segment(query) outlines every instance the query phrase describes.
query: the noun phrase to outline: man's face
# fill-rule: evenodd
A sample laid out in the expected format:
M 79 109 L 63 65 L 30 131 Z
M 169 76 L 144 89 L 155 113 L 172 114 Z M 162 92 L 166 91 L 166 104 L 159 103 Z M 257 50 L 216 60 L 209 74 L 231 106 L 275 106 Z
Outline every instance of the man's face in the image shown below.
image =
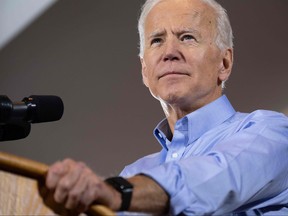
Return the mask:
M 167 0 L 159 3 L 151 10 L 147 17 L 145 24 L 145 43 L 143 59 L 141 59 L 143 80 L 145 84 L 150 90 L 153 96 L 165 103 L 176 107 L 180 107 L 186 109 L 196 109 L 218 98 L 221 94 L 221 81 L 226 80 L 229 76 L 232 64 L 232 50 L 221 52 L 215 44 L 216 30 L 216 23 L 214 11 L 208 6 L 202 3 L 198 0 Z M 230 60 L 227 65 L 227 54 Z

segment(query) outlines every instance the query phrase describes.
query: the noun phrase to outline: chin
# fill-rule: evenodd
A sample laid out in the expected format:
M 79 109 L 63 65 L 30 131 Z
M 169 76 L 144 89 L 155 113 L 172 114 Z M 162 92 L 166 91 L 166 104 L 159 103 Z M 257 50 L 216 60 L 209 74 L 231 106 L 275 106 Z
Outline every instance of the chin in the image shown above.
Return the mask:
M 187 100 L 187 99 L 191 96 L 187 95 L 187 89 L 183 89 L 179 87 L 179 85 L 177 86 L 166 86 L 163 88 L 156 89 L 159 90 L 154 92 L 154 94 L 150 91 L 152 95 L 153 96 L 160 101 L 165 103 L 168 104 L 173 105 L 180 104 Z
M 161 96 L 161 100 L 165 102 L 167 104 L 174 105 L 184 103 L 182 102 L 186 99 L 185 98 L 187 99 L 188 98 L 182 95 L 181 97 L 181 94 L 177 94 L 172 92 L 167 94 L 165 94 L 162 98 Z

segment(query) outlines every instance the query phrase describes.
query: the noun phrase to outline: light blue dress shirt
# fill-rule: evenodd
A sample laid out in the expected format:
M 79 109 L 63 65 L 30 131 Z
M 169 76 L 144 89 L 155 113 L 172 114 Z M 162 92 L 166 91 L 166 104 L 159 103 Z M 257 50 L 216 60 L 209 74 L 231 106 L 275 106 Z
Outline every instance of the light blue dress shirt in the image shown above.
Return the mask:
M 147 156 L 126 167 L 119 175 L 127 177 L 142 173 L 151 177 L 163 187 L 170 196 L 170 214 L 175 215 L 269 215 L 288 215 L 288 118 L 283 114 L 271 111 L 258 110 L 249 114 L 236 112 L 225 95 L 211 103 L 189 114 L 176 122 L 173 137 L 171 133 L 166 119 L 159 123 L 155 130 L 154 134 L 163 148 L 161 152 Z

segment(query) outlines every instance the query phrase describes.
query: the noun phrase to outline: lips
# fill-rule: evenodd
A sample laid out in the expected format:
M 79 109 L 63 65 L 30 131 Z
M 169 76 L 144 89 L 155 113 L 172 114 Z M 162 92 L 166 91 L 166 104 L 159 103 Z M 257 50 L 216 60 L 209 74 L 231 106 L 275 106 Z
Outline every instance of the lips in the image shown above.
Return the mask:
M 170 71 L 172 72 L 165 72 L 159 76 L 159 80 L 160 79 L 164 77 L 166 77 L 172 75 L 180 75 L 178 76 L 184 75 L 189 76 L 189 74 L 188 73 L 180 72 Z

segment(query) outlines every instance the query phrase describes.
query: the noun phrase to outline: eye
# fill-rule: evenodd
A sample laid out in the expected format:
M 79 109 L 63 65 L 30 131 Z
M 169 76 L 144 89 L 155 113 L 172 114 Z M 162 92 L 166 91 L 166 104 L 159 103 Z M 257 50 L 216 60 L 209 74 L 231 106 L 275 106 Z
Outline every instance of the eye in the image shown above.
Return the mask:
M 151 40 L 150 44 L 153 45 L 154 44 L 158 44 L 162 42 L 162 39 L 160 38 L 155 38 Z
M 180 40 L 181 38 L 181 41 L 190 41 L 195 40 L 195 37 L 192 35 L 186 34 L 182 36 L 181 36 Z

